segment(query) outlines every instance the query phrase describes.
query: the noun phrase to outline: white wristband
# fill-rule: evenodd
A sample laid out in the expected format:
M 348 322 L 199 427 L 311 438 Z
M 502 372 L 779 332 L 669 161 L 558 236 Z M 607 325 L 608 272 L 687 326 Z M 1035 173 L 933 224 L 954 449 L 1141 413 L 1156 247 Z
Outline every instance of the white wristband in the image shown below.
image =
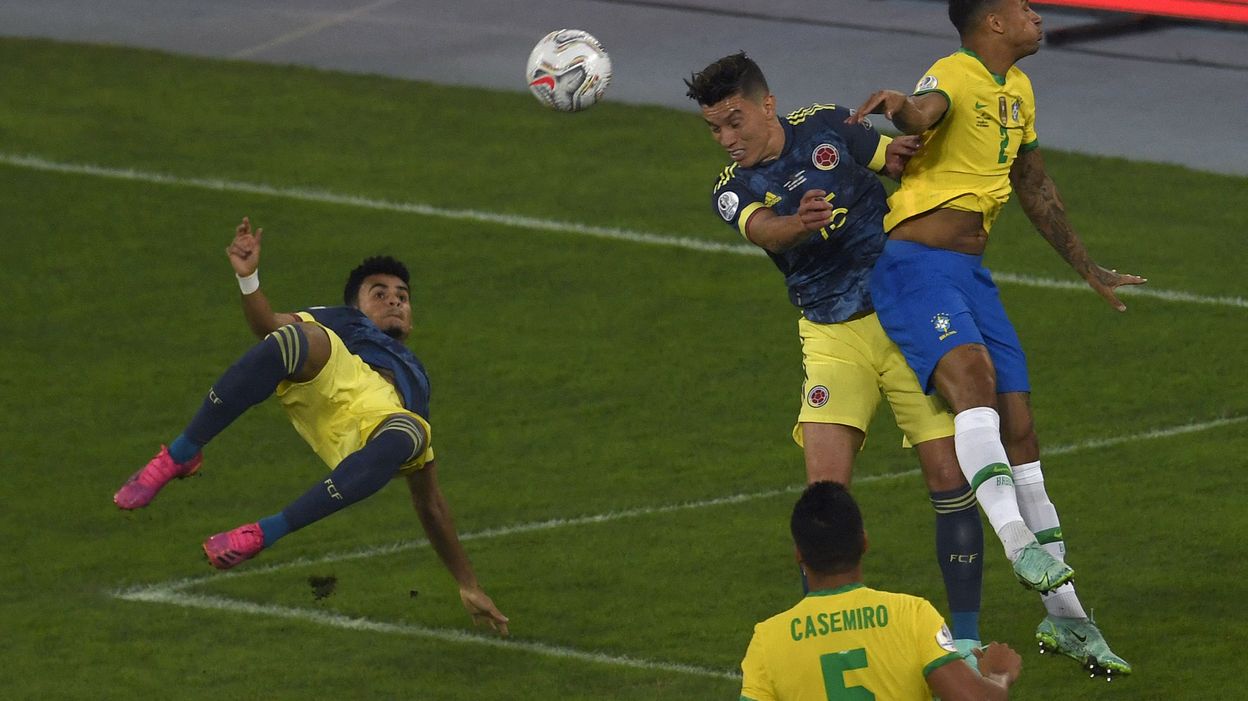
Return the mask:
M 258 269 L 245 277 L 236 275 L 241 292 L 244 296 L 256 292 L 259 288 Z

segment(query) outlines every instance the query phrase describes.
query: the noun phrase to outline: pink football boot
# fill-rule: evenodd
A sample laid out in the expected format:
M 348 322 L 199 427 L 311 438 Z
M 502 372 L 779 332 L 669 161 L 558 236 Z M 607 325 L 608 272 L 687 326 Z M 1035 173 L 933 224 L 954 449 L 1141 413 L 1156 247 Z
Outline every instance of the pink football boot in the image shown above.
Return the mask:
M 197 472 L 203 462 L 202 451 L 186 463 L 180 464 L 173 461 L 166 446 L 162 445 L 161 450 L 141 469 L 130 477 L 114 495 L 113 502 L 122 509 L 129 510 L 141 508 L 149 504 L 156 495 L 167 483 L 176 478 L 184 478 Z

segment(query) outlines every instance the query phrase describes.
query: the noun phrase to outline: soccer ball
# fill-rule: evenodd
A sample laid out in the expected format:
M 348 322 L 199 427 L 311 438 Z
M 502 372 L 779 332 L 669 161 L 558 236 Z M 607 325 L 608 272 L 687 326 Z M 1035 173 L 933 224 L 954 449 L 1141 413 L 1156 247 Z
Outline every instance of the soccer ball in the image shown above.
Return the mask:
M 541 39 L 530 54 L 527 65 L 526 79 L 530 90 L 541 103 L 558 111 L 573 112 L 587 109 L 601 99 L 610 81 L 612 73 L 610 58 L 597 39 L 585 31 L 569 29 L 553 31 Z

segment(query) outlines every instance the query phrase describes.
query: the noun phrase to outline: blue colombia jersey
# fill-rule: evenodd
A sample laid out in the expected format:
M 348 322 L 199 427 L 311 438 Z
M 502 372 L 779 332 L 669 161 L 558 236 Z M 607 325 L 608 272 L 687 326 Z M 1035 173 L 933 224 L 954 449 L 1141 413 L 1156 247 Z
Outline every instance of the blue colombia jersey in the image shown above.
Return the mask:
M 714 189 L 712 203 L 718 215 L 744 235 L 749 217 L 764 206 L 781 216 L 795 215 L 804 192 L 815 188 L 827 192 L 833 212 L 831 223 L 788 250 L 768 254 L 785 277 L 790 299 L 811 322 L 836 323 L 873 309 L 867 287 L 868 276 L 886 240 L 881 221 L 887 210 L 884 189 L 874 172 L 883 167 L 885 146 L 891 141 L 866 124 L 846 125 L 850 110 L 833 105 L 815 104 L 779 119 L 786 140 L 779 158 L 747 169 L 734 163 L 723 171 Z
M 385 334 L 362 312 L 354 307 L 338 306 L 334 307 L 312 307 L 305 310 L 318 322 L 339 336 L 349 351 L 374 368 L 389 372 L 393 377 L 405 408 L 429 420 L 430 383 L 424 366 L 409 348 L 400 341 Z

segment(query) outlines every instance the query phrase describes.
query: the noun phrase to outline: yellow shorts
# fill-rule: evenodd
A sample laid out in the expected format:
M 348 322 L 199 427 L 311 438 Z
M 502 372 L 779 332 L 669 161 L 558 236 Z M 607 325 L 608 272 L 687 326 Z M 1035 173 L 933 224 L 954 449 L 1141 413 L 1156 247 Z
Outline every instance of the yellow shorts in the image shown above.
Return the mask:
M 866 432 L 882 395 L 888 399 L 899 427 L 910 445 L 954 435 L 953 417 L 941 399 L 924 394 L 915 375 L 897 346 L 887 336 L 873 313 L 861 318 L 837 324 L 821 324 L 801 318 L 798 323 L 803 352 L 805 375 L 802 404 L 793 436 L 801 446 L 801 423 L 831 423 L 847 425 Z
M 339 337 L 322 325 L 330 341 L 331 351 L 327 365 L 310 381 L 301 383 L 282 381 L 275 392 L 296 430 L 332 470 L 348 455 L 361 449 L 378 426 L 387 418 L 399 414 L 412 416 L 426 432 L 425 451 L 400 467 L 400 474 L 410 474 L 434 459 L 430 426 L 423 418 L 405 408 L 395 388 L 378 373 L 357 356 L 349 352 Z

